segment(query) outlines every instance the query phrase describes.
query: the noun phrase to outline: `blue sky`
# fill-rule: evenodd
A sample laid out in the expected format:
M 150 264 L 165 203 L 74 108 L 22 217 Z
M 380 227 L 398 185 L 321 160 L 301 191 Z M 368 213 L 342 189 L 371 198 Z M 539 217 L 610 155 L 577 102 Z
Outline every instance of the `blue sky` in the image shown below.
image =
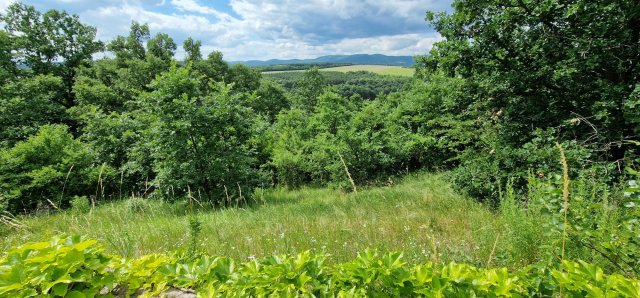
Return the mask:
M 189 36 L 202 41 L 204 54 L 214 50 L 221 50 L 227 60 L 313 58 L 318 56 L 335 54 L 378 53 L 390 55 L 413 55 L 426 53 L 441 36 L 428 27 L 424 19 L 426 10 L 450 11 L 451 0 L 225 0 L 24 0 L 23 3 L 35 6 L 38 10 L 58 9 L 79 15 L 82 21 L 98 28 L 98 35 L 101 40 L 108 41 L 119 35 L 125 35 L 132 20 L 149 24 L 152 33 L 165 32 L 172 36 L 179 45 Z M 4 9 L 9 3 L 17 0 L 0 0 L 0 9 Z M 180 50 L 176 56 L 183 56 Z

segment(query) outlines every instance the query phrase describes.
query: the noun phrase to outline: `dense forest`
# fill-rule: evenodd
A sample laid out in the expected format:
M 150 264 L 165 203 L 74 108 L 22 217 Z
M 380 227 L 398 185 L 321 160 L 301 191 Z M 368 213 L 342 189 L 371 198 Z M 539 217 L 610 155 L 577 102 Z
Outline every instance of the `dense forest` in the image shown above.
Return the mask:
M 364 72 L 341 74 L 309 69 L 300 73 L 261 74 L 261 69 L 225 62 L 221 52 L 201 53 L 202 42 L 189 38 L 181 45 L 187 57 L 181 62 L 174 57 L 179 45 L 166 33 L 151 34 L 148 25 L 132 21 L 129 34 L 109 41 L 96 40 L 96 28 L 81 23 L 78 16 L 55 10 L 40 12 L 28 5 L 13 3 L 0 17 L 5 26 L 0 32 L 0 211 L 12 216 L 69 208 L 77 204 L 98 205 L 132 196 L 174 202 L 196 200 L 201 208 L 217 209 L 257 204 L 262 189 L 273 187 L 325 186 L 351 193 L 370 186 L 392 185 L 398 177 L 421 171 L 441 173 L 459 192 L 513 218 L 510 224 L 522 234 L 517 245 L 547 247 L 548 255 L 536 255 L 537 261 L 548 264 L 567 258 L 585 260 L 629 277 L 638 277 L 640 268 L 640 3 L 631 0 L 609 1 L 483 1 L 457 0 L 452 13 L 427 12 L 426 21 L 444 37 L 429 52 L 417 57 L 415 78 L 382 76 Z
M 303 79 L 305 77 L 309 78 L 314 76 L 318 76 L 318 83 L 336 93 L 345 98 L 349 98 L 355 95 L 360 96 L 362 99 L 370 101 L 381 95 L 385 95 L 402 90 L 409 85 L 412 79 L 408 77 L 381 75 L 365 71 L 350 71 L 346 73 L 333 71 L 325 71 L 316 74 L 316 70 L 310 69 L 307 73 L 297 72 L 289 72 L 285 71 L 281 72 L 264 73 L 263 77 L 278 84 L 286 90 L 295 93 Z M 361 101 L 357 99 L 351 99 L 354 101 Z
M 307 70 L 311 69 L 315 67 L 320 68 L 327 68 L 345 66 L 354 65 L 350 63 L 332 63 L 326 62 L 324 63 L 298 63 L 292 64 L 274 65 L 260 66 L 254 67 L 264 72 L 282 71 L 303 70 Z

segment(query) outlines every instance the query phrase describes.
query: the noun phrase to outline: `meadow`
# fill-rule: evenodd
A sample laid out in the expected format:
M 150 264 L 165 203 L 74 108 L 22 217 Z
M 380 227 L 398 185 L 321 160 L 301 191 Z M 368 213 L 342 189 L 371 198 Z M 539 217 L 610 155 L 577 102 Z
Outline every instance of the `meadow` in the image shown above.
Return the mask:
M 346 193 L 328 188 L 304 188 L 296 190 L 279 189 L 265 190 L 257 195 L 259 203 L 246 208 L 232 208 L 221 210 L 203 209 L 194 202 L 192 206 L 186 203 L 171 203 L 150 199 L 137 199 L 105 203 L 92 210 L 75 208 L 68 211 L 18 217 L 17 221 L 25 227 L 14 230 L 3 227 L 0 249 L 5 250 L 29 241 L 42 241 L 58 234 L 76 234 L 99 240 L 109 252 L 128 257 L 138 257 L 153 253 L 168 253 L 185 249 L 190 240 L 189 222 L 195 219 L 202 224 L 197 241 L 199 250 L 210 255 L 228 256 L 238 260 L 245 260 L 279 254 L 295 254 L 308 250 L 330 254 L 333 260 L 342 262 L 353 259 L 358 253 L 368 248 L 384 251 L 403 251 L 408 262 L 415 263 L 435 260 L 442 262 L 456 261 L 482 265 L 488 262 L 498 234 L 501 228 L 500 217 L 481 204 L 457 194 L 438 174 L 417 174 L 406 178 L 394 186 L 369 188 L 356 193 Z M 509 265 L 516 267 L 521 265 L 517 262 Z

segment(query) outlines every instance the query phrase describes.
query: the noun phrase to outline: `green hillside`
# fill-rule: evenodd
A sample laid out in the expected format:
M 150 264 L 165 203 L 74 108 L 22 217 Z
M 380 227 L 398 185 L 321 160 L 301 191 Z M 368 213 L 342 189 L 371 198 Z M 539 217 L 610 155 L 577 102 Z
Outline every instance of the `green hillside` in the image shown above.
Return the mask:
M 382 75 L 386 75 L 408 77 L 412 77 L 415 72 L 415 69 L 406 67 L 396 66 L 374 65 L 352 65 L 348 66 L 344 66 L 328 68 L 323 68 L 319 71 L 326 72 L 330 71 L 337 72 L 344 72 L 342 73 L 361 71 L 366 71 Z M 290 71 L 271 71 L 263 72 L 263 74 L 268 74 L 286 72 L 304 72 L 304 70 L 294 70 Z

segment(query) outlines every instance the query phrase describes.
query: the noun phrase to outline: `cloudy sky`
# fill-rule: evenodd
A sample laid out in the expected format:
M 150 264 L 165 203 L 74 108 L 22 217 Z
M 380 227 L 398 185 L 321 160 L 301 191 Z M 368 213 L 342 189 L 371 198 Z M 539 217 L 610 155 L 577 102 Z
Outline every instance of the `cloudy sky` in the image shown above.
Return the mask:
M 313 58 L 317 56 L 335 54 L 378 53 L 390 55 L 413 55 L 425 53 L 439 37 L 424 21 L 426 10 L 449 11 L 452 0 L 22 0 L 23 3 L 35 6 L 39 10 L 58 9 L 79 15 L 82 21 L 98 28 L 99 40 L 108 41 L 118 35 L 126 35 L 132 20 L 149 24 L 152 33 L 165 32 L 172 36 L 179 45 L 189 36 L 202 41 L 205 54 L 215 49 L 223 52 L 226 60 Z M 0 9 L 4 9 L 13 0 L 0 0 Z

